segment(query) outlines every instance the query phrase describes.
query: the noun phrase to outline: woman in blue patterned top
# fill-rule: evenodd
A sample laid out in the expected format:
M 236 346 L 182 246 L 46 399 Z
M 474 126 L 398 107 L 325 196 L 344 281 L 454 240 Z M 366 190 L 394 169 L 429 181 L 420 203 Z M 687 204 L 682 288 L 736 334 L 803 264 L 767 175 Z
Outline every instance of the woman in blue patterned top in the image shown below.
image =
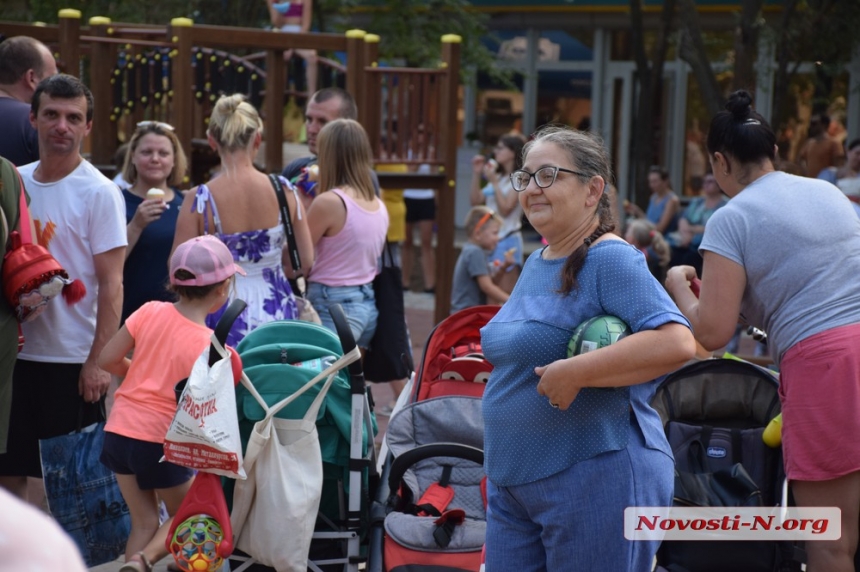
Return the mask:
M 488 477 L 487 570 L 529 570 L 576 570 L 649 571 L 658 543 L 624 540 L 624 509 L 631 506 L 670 506 L 673 492 L 673 460 L 659 417 L 649 404 L 659 377 L 681 366 L 694 355 L 695 343 L 687 321 L 649 271 L 641 252 L 614 235 L 609 197 L 604 191 L 611 178 L 608 158 L 600 140 L 587 133 L 556 127 L 542 129 L 526 147 L 523 168 L 511 175 L 527 218 L 549 245 L 531 255 L 510 298 L 482 332 L 482 348 L 494 367 L 482 402 L 485 427 L 485 467 Z M 618 316 L 635 332 L 605 348 L 567 359 L 567 344 L 577 324 L 601 314 Z
M 209 145 L 218 152 L 221 161 L 219 174 L 209 182 L 186 194 L 176 226 L 173 248 L 193 237 L 211 233 L 219 237 L 228 247 L 247 274 L 236 281 L 229 299 L 221 309 L 209 315 L 206 324 L 213 328 L 232 300 L 239 297 L 249 305 L 235 321 L 227 338 L 227 343 L 234 347 L 252 330 L 267 322 L 298 318 L 294 295 L 287 278 L 293 276 L 278 200 L 270 180 L 254 166 L 254 158 L 261 144 L 263 123 L 256 109 L 239 94 L 219 98 L 214 107 L 207 131 Z M 289 211 L 302 264 L 306 267 L 312 266 L 314 255 L 307 219 L 293 186 L 282 179 Z

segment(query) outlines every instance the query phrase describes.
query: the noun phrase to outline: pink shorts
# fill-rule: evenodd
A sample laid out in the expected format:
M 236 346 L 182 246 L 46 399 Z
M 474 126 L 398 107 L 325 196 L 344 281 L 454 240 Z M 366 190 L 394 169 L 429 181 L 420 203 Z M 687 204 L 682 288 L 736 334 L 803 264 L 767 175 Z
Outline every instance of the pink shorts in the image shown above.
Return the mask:
M 785 353 L 780 364 L 780 396 L 783 414 L 782 438 L 785 468 L 789 480 L 816 481 L 832 480 L 860 469 L 860 351 L 860 323 L 823 331 L 799 342 Z

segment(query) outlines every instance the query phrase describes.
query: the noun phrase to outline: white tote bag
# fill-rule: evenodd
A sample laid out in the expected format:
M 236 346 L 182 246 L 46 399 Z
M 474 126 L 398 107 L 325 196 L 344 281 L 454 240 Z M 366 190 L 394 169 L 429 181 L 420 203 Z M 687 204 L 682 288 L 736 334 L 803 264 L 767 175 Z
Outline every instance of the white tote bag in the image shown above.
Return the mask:
M 244 465 L 248 479 L 236 482 L 231 517 L 236 547 L 250 555 L 253 559 L 280 572 L 305 572 L 323 486 L 323 472 L 321 452 L 316 424 L 317 414 L 337 371 L 360 358 L 359 348 L 354 348 L 290 396 L 269 408 L 244 374 L 242 382 L 267 413 L 265 418 L 256 423 L 245 450 Z M 325 382 L 303 418 L 296 420 L 275 418 L 276 413 L 324 378 Z

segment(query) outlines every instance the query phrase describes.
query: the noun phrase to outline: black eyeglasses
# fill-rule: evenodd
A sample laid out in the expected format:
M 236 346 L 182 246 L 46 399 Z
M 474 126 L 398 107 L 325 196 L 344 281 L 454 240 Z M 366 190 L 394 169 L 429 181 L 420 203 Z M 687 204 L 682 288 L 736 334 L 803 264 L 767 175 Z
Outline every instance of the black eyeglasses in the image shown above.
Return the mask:
M 510 177 L 513 189 L 518 192 L 525 191 L 531 179 L 534 178 L 535 182 L 539 188 L 543 189 L 551 186 L 555 181 L 559 172 L 563 172 L 573 174 L 582 177 L 590 177 L 587 174 L 580 172 L 553 166 L 548 166 L 537 170 L 534 174 L 524 170 L 518 170 L 511 173 Z

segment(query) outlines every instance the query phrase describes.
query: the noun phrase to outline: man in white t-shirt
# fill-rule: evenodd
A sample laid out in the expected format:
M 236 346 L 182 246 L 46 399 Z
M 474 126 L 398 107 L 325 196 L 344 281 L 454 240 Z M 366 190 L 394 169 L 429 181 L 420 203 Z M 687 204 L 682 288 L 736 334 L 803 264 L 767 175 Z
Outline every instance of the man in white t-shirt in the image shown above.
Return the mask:
M 102 419 L 101 402 L 108 390 L 110 375 L 96 365 L 103 346 L 118 329 L 122 302 L 122 276 L 126 245 L 125 206 L 118 188 L 80 155 L 81 143 L 92 128 L 93 100 L 90 90 L 75 77 L 59 74 L 40 82 L 33 97 L 30 120 L 38 133 L 40 161 L 20 167 L 20 174 L 31 199 L 30 208 L 38 242 L 49 250 L 72 279 L 80 279 L 88 290 L 82 300 L 71 305 L 60 299 L 51 301 L 39 317 L 23 325 L 25 344 L 16 364 L 13 379 L 13 397 L 7 453 L 0 456 L 0 485 L 22 498 L 26 496 L 26 476 L 42 477 L 38 440 L 68 433 Z

